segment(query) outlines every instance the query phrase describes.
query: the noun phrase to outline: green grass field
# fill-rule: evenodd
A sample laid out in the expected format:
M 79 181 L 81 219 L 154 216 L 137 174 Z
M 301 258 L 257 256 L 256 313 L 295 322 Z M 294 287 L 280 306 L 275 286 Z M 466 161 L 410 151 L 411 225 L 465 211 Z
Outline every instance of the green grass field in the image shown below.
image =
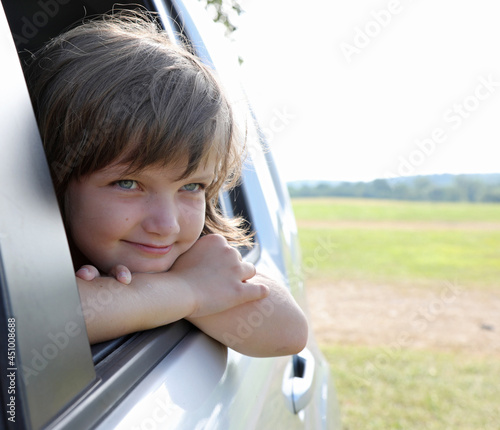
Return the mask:
M 302 199 L 292 201 L 299 229 L 299 237 L 304 258 L 304 265 L 307 273 L 314 277 L 326 277 L 333 280 L 347 279 L 395 283 L 408 282 L 425 284 L 447 280 L 482 289 L 496 287 L 500 278 L 500 205 L 472 204 L 438 204 L 374 200 L 316 199 Z M 328 258 L 315 258 L 322 239 L 330 244 Z
M 490 222 L 500 222 L 500 205 L 492 204 L 450 203 L 426 202 L 415 202 L 391 200 L 363 199 L 343 199 L 329 198 L 307 199 L 292 199 L 295 216 L 299 220 L 324 220 L 351 221 L 355 220 L 362 221 L 414 221 L 423 222 L 436 221 L 455 222 L 459 221 Z
M 500 205 L 483 204 L 411 202 L 355 199 L 292 199 L 297 221 L 305 274 L 309 281 L 327 280 L 332 285 L 341 280 L 377 284 L 384 282 L 403 289 L 406 284 L 426 289 L 447 280 L 477 291 L 498 291 L 500 276 Z M 377 358 L 384 347 L 334 344 L 321 347 L 331 366 L 338 392 L 344 429 L 353 430 L 428 429 L 491 430 L 500 428 L 500 362 L 498 358 L 461 351 L 451 352 L 428 349 L 404 349 L 384 363 L 377 365 Z
M 500 362 L 497 357 L 480 357 L 432 351 L 404 350 L 396 358 L 387 362 L 380 362 L 373 359 L 381 352 L 377 348 L 362 346 L 323 346 L 322 350 L 330 364 L 338 393 L 344 430 L 391 430 L 395 429 L 408 430 L 496 430 L 500 427 L 499 388 Z

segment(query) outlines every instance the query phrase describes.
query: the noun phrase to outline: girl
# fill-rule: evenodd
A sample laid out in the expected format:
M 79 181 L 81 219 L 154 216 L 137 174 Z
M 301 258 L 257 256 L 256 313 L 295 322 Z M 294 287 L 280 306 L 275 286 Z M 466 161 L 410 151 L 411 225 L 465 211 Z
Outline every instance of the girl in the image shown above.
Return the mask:
M 254 266 L 241 260 L 240 254 L 228 243 L 249 246 L 249 236 L 238 221 L 226 220 L 217 209 L 217 199 L 222 186 L 234 186 L 240 174 L 242 153 L 231 107 L 212 72 L 184 48 L 172 43 L 153 21 L 139 14 L 122 15 L 87 22 L 50 41 L 33 59 L 27 72 L 32 99 L 68 236 L 80 294 L 90 342 L 95 343 L 136 331 L 148 329 L 186 318 L 212 337 L 244 354 L 259 356 L 285 355 L 299 352 L 307 341 L 307 321 L 287 289 L 269 278 L 257 273 Z M 236 328 L 256 311 L 264 316 L 262 324 L 243 335 Z M 99 277 L 99 272 L 114 276 Z

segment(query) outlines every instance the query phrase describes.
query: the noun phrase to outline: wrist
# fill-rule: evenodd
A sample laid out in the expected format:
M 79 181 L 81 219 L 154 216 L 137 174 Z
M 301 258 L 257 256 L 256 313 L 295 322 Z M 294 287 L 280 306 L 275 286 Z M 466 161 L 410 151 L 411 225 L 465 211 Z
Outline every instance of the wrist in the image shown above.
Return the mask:
M 172 270 L 167 272 L 151 273 L 142 273 L 134 274 L 132 283 L 131 285 L 144 290 L 146 295 L 152 298 L 152 306 L 163 314 L 165 309 L 177 310 L 171 314 L 176 315 L 176 319 L 186 318 L 195 312 L 198 306 L 193 289 L 185 277 Z

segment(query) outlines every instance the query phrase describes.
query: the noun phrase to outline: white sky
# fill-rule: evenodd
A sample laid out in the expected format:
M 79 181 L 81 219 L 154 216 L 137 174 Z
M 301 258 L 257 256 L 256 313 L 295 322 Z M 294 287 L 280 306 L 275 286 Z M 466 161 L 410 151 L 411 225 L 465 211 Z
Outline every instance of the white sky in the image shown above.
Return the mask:
M 262 126 L 266 130 L 282 176 L 286 181 L 308 179 L 337 180 L 371 180 L 379 177 L 439 173 L 483 173 L 500 172 L 498 149 L 500 145 L 500 26 L 497 21 L 500 8 L 497 0 L 430 0 L 348 1 L 248 0 L 243 2 L 246 12 L 238 21 L 237 41 L 240 54 L 244 59 L 243 67 L 245 86 Z M 434 132 L 434 144 L 429 141 L 420 148 L 415 140 L 430 139 Z M 375 16 L 385 24 L 378 24 Z

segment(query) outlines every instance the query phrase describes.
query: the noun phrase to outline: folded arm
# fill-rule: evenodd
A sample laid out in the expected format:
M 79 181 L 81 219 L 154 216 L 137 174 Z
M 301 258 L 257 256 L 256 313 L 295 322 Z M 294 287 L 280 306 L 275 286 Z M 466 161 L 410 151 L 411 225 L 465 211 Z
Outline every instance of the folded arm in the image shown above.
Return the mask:
M 80 272 L 77 281 L 90 342 L 95 343 L 115 338 L 130 333 L 160 326 L 185 318 L 209 335 L 226 345 L 244 354 L 255 356 L 289 355 L 298 352 L 305 346 L 307 338 L 307 322 L 302 312 L 286 288 L 270 278 L 261 274 L 256 275 L 254 266 L 241 261 L 241 257 L 220 235 L 210 235 L 202 238 L 187 252 L 179 258 L 168 272 L 151 274 L 145 273 L 134 274 L 127 286 L 112 277 L 98 277 L 90 276 L 85 280 Z

